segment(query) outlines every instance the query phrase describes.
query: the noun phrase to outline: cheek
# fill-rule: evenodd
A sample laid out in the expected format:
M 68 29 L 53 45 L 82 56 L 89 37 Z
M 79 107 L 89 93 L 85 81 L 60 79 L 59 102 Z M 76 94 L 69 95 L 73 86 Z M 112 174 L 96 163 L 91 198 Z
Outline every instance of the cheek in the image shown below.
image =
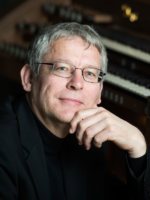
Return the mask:
M 39 99 L 43 91 L 44 85 L 41 80 L 38 80 L 34 82 L 32 89 L 33 97 L 37 98 L 37 100 L 39 96 Z
M 48 80 L 46 80 L 41 76 L 37 77 L 35 80 L 34 78 L 34 83 L 32 84 L 31 97 L 33 102 L 37 104 L 39 104 L 39 102 L 45 101 L 44 98 L 45 94 L 47 91 L 47 87 L 49 87 Z
M 41 81 L 41 84 L 39 84 L 37 94 L 37 98 L 40 98 L 40 101 L 44 104 L 48 104 L 54 100 L 61 89 L 61 86 L 57 83 L 59 82 L 57 82 L 52 79 L 49 79 Z
M 86 97 L 84 98 L 87 98 L 89 103 L 90 104 L 92 104 L 89 106 L 94 106 L 94 107 L 101 103 L 101 91 L 102 91 L 101 87 L 97 86 L 99 87 L 93 89 L 92 87 L 90 90 L 89 89 L 87 93 L 86 91 Z

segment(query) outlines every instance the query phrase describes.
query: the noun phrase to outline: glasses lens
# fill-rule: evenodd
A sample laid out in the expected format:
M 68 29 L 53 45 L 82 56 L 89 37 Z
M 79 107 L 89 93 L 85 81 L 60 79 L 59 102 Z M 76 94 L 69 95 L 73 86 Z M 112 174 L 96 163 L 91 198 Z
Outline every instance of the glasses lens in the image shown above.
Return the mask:
M 56 75 L 63 77 L 70 77 L 71 75 L 72 68 L 69 64 L 61 62 L 56 62 L 53 66 L 53 73 Z
M 99 76 L 100 70 L 95 68 L 90 67 L 88 68 L 84 68 L 83 73 L 84 79 L 89 82 L 98 82 L 99 80 Z

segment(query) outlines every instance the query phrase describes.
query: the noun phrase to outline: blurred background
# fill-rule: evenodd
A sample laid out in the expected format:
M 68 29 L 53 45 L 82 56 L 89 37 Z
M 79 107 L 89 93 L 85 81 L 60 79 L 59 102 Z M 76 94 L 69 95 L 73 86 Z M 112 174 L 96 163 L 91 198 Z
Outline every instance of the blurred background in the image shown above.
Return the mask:
M 108 65 L 108 71 L 104 85 L 104 89 L 102 97 L 102 105 L 121 117 L 140 128 L 146 138 L 148 146 L 150 142 L 150 58 L 150 0 L 64 0 L 0 0 L 0 92 L 0 98 L 2 98 L 9 94 L 14 95 L 18 95 L 22 93 L 22 90 L 20 82 L 19 72 L 25 61 L 25 57 L 28 46 L 41 28 L 50 24 L 67 21 L 74 21 L 91 25 L 98 31 L 102 38 L 103 42 L 107 49 L 109 62 Z M 118 150 L 114 149 L 113 152 L 117 151 L 116 158 L 121 159 L 121 154 Z M 110 158 L 115 159 L 110 150 Z M 123 174 L 122 173 L 119 166 L 117 173 Z M 119 161 L 112 164 L 118 166 Z

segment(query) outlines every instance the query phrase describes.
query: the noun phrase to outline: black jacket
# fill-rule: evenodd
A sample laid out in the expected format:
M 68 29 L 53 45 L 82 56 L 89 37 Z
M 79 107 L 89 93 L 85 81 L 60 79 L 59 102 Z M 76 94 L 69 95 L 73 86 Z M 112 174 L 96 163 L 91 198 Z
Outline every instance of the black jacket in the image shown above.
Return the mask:
M 2 106 L 1 103 L 0 114 L 0 200 L 53 200 L 51 197 L 50 188 L 47 165 L 42 142 L 35 119 L 24 97 L 16 101 L 12 98 L 7 99 Z M 67 200 L 114 200 L 133 199 L 125 184 L 121 183 L 118 179 L 110 177 L 107 168 L 104 155 L 105 146 L 101 149 L 94 148 L 88 152 L 78 145 L 73 135 L 62 153 L 62 157 L 64 176 L 64 183 L 66 192 Z M 144 174 L 138 179 L 135 178 L 131 170 L 130 176 L 130 180 L 131 189 L 134 193 L 141 183 L 142 187 L 138 189 L 142 191 L 143 187 Z M 137 200 L 138 195 L 134 198 Z M 144 198 L 144 196 L 139 199 Z M 138 191 L 135 193 L 138 194 Z

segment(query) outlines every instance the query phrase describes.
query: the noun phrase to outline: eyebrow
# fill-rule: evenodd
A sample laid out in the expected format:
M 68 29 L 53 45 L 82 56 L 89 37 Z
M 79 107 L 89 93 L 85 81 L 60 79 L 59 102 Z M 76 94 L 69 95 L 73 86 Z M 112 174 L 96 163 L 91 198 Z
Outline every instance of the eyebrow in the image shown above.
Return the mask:
M 70 60 L 64 59 L 57 59 L 53 61 L 46 61 L 43 63 L 50 63 L 59 62 L 63 62 L 69 64 L 70 64 L 75 67 L 77 67 L 77 65 L 73 64 Z M 101 66 L 98 66 L 90 64 L 86 64 L 82 66 L 85 67 L 91 67 L 96 68 L 100 70 L 103 70 L 99 67 Z

